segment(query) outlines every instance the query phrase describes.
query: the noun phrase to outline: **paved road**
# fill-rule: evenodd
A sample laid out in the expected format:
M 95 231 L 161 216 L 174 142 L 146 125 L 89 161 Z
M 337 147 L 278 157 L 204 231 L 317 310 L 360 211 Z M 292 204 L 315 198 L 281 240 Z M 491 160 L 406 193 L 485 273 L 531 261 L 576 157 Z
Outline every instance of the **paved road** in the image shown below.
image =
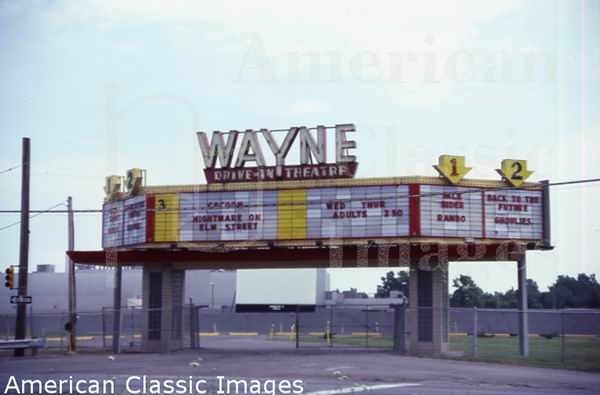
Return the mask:
M 251 338 L 220 337 L 212 339 L 202 338 L 202 350 L 190 350 L 168 354 L 121 354 L 113 358 L 108 354 L 84 354 L 73 356 L 45 353 L 36 357 L 14 358 L 7 353 L 0 353 L 0 393 L 3 393 L 10 378 L 47 380 L 73 377 L 73 380 L 110 379 L 116 383 L 117 393 L 121 393 L 127 379 L 136 375 L 158 380 L 180 379 L 207 380 L 205 387 L 216 393 L 216 377 L 221 375 L 229 379 L 283 380 L 303 380 L 304 393 L 337 394 L 363 391 L 372 394 L 464 394 L 482 395 L 501 394 L 505 395 L 528 394 L 600 394 L 600 374 L 538 368 L 516 367 L 503 365 L 398 356 L 386 351 L 342 349 L 295 349 L 289 342 L 277 342 Z

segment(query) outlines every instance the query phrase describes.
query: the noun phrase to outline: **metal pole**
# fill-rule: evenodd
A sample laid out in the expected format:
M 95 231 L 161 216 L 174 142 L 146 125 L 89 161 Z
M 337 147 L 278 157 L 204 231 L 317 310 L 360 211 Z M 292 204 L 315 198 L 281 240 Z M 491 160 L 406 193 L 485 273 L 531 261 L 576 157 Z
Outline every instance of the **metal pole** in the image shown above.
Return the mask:
M 59 333 L 61 334 L 60 339 L 60 348 L 61 352 L 63 351 L 64 343 L 64 323 L 65 325 L 64 318 L 64 313 L 61 312 L 60 318 L 61 316 L 60 323 L 60 331 Z
M 299 305 L 296 305 L 296 311 L 295 324 L 296 344 L 296 348 L 299 348 L 299 310 Z
M 131 333 L 130 348 L 134 348 L 133 347 L 135 340 L 135 335 L 134 318 L 134 314 L 133 307 L 127 309 L 129 309 L 129 316 Z
M 33 308 L 33 304 L 30 304 L 29 307 L 30 312 L 29 313 L 30 317 L 29 318 L 29 335 L 31 338 L 35 337 L 34 334 L 34 324 L 33 319 L 34 321 Z
M 544 180 L 540 182 L 544 186 L 542 191 L 543 211 L 543 239 L 545 247 L 551 247 L 551 222 L 550 199 L 550 195 L 549 180 Z
M 76 297 L 75 274 L 75 269 L 73 260 L 67 257 L 68 273 L 68 294 L 69 320 L 71 324 L 71 330 L 69 334 L 70 351 L 75 352 L 76 350 L 76 322 L 77 318 L 76 313 Z M 72 202 L 72 198 L 70 195 L 67 199 L 68 221 L 68 251 L 74 251 L 74 220 Z
M 195 336 L 196 330 L 194 320 L 194 308 L 191 296 L 189 302 L 190 309 L 189 310 L 189 315 L 190 337 L 190 348 L 195 350 L 196 346 L 196 340 Z
M 564 309 L 561 309 L 561 363 L 564 363 L 565 359 L 565 330 L 564 313 Z
M 332 331 L 334 326 L 333 317 L 333 305 L 330 310 L 330 316 L 329 335 L 329 342 L 330 342 L 329 346 L 332 347 L 333 347 L 333 336 Z
M 118 265 L 115 268 L 115 276 L 113 310 L 113 331 L 112 346 L 112 350 L 114 354 L 120 354 L 120 343 L 121 321 L 121 307 L 122 267 Z
M 102 307 L 102 320 L 101 318 L 102 324 L 102 347 L 105 348 L 106 348 L 106 332 L 105 313 L 105 307 Z
M 367 306 L 366 309 L 366 348 L 369 348 L 369 306 Z
M 526 255 L 524 252 L 518 259 L 517 263 L 518 269 L 518 280 L 519 302 L 519 347 L 521 356 L 529 356 L 528 327 L 528 297 L 527 286 L 526 263 Z
M 201 338 L 200 334 L 201 328 L 201 308 L 199 305 L 195 310 L 195 319 L 197 331 L 197 344 L 198 348 L 201 348 Z
M 30 174 L 30 138 L 23 138 L 22 143 L 22 169 L 21 192 L 20 239 L 19 265 L 18 282 L 18 296 L 27 296 L 28 264 L 29 233 Z M 15 336 L 15 340 L 20 340 L 25 338 L 26 324 L 26 304 L 18 303 L 16 313 Z M 21 357 L 25 355 L 24 348 L 19 348 L 14 351 L 15 357 Z
M 406 341 L 405 332 L 406 334 L 405 325 L 405 305 L 400 306 L 396 305 L 394 308 L 394 351 L 400 353 L 406 353 Z
M 477 307 L 473 307 L 473 332 L 472 349 L 473 357 L 477 357 L 478 353 L 478 314 Z
M 214 309 L 214 289 L 215 283 L 213 282 L 210 283 L 211 289 L 211 310 Z

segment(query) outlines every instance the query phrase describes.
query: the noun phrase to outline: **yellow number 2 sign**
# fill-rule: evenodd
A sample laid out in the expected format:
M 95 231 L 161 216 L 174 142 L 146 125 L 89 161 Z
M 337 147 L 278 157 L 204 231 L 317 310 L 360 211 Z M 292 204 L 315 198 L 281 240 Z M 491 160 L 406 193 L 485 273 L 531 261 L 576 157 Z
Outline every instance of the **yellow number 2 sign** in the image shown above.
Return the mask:
M 534 172 L 527 169 L 527 160 L 504 159 L 501 163 L 501 169 L 496 170 L 501 176 L 511 184 L 516 187 L 521 186 Z

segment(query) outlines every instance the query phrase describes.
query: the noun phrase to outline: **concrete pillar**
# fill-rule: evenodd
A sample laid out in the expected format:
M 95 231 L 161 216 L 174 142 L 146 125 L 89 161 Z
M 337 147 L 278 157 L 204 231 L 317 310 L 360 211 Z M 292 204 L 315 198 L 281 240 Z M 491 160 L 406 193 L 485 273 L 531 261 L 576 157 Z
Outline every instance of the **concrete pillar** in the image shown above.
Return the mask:
M 517 262 L 518 276 L 518 291 L 519 313 L 519 345 L 520 355 L 525 356 L 529 356 L 529 348 L 528 337 L 529 333 L 528 328 L 528 297 L 527 286 L 526 263 L 526 256 L 524 252 Z
M 112 350 L 115 355 L 120 353 L 121 324 L 121 310 L 122 288 L 122 266 L 117 265 L 114 270 L 114 282 L 113 305 L 113 325 L 112 346 Z
M 449 324 L 448 315 L 448 272 L 440 265 L 428 271 L 418 267 L 417 262 L 410 264 L 409 291 L 409 303 L 410 311 L 409 324 L 410 352 L 414 354 L 438 356 L 448 352 L 448 328 Z
M 185 271 L 181 270 L 174 270 L 169 264 L 157 267 L 150 267 L 144 266 L 143 271 L 142 300 L 143 313 L 142 336 L 142 352 L 159 352 L 163 353 L 183 349 L 183 306 Z
M 394 322 L 393 343 L 394 351 L 400 353 L 406 353 L 406 308 L 404 305 L 400 306 L 396 305 L 398 306 L 394 306 Z

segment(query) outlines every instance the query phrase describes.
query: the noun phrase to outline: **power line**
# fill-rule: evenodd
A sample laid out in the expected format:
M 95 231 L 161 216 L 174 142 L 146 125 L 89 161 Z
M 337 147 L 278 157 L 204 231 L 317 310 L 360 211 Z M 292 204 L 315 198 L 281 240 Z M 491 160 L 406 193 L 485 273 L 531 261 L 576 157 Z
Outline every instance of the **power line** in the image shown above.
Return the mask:
M 466 187 L 458 186 L 455 188 L 467 188 L 470 190 L 456 191 L 462 195 L 485 192 L 513 191 L 530 190 L 539 190 L 540 188 L 549 187 L 586 184 L 600 182 L 600 178 L 588 179 L 567 181 L 544 184 L 538 184 L 531 186 L 517 188 L 513 187 L 488 188 L 480 187 Z M 446 192 L 432 192 L 430 193 L 425 193 L 401 195 L 397 194 L 383 194 L 376 197 L 366 197 L 342 198 L 332 197 L 332 200 L 343 202 L 362 201 L 377 201 L 388 198 L 407 199 L 418 197 L 428 197 L 443 196 Z M 249 204 L 242 207 L 246 208 L 276 207 L 291 206 L 301 206 L 318 205 L 323 204 L 323 201 L 305 201 L 301 202 L 293 202 L 266 204 Z M 131 209 L 131 211 L 140 212 L 150 212 L 154 211 L 169 212 L 174 212 L 197 211 L 201 207 L 192 207 L 187 209 L 171 209 L 167 208 L 163 209 Z M 30 210 L 30 213 L 44 214 L 42 213 L 61 214 L 68 213 L 68 210 L 48 210 Z M 72 211 L 75 213 L 102 213 L 104 209 L 80 209 Z M 19 210 L 0 210 L 0 214 L 16 214 L 22 212 Z M 266 192 L 274 190 L 247 190 L 238 192 Z M 203 191 L 201 192 L 180 192 L 183 193 L 214 193 L 214 191 Z M 331 188 L 349 189 L 353 187 L 344 186 L 342 187 L 326 187 Z M 409 184 L 402 184 L 400 185 L 382 185 L 381 187 L 391 186 L 390 187 L 405 185 Z M 222 193 L 233 193 L 236 191 L 222 191 Z M 213 208 L 215 210 L 220 208 Z
M 44 213 L 47 213 L 54 208 L 64 204 L 64 202 L 61 202 L 45 210 L 36 211 L 36 213 L 35 214 L 30 216 L 29 218 L 31 219 Z M 0 228 L 0 231 L 4 230 L 17 225 L 21 223 L 21 221 L 17 221 L 17 222 L 10 224 Z
M 21 163 L 23 164 L 20 164 L 16 166 L 6 169 L 2 171 L 0 171 L 0 174 L 6 173 L 10 171 L 14 170 L 21 167 L 25 165 L 25 163 Z

